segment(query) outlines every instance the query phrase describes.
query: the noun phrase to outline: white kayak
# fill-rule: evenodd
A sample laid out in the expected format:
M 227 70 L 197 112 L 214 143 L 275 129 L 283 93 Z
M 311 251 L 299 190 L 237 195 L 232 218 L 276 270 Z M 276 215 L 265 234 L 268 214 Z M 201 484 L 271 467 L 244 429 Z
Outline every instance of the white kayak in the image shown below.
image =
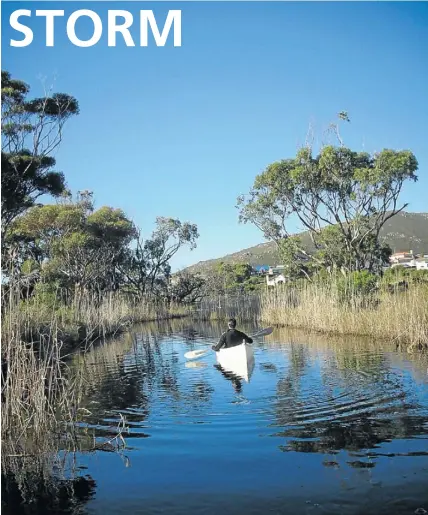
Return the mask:
M 230 348 L 224 348 L 217 352 L 216 351 L 217 362 L 223 369 L 236 375 L 242 378 L 248 383 L 255 365 L 254 354 L 254 350 L 251 344 L 244 343 Z

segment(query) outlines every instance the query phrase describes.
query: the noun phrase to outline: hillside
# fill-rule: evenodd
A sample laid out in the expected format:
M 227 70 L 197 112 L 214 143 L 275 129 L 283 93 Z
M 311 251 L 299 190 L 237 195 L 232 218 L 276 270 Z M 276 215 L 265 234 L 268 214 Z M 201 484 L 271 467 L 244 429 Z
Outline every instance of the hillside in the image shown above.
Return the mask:
M 392 248 L 393 252 L 403 250 L 412 250 L 416 253 L 428 253 L 428 213 L 414 213 L 402 212 L 397 215 L 386 222 L 381 232 L 381 236 Z M 252 265 L 272 265 L 279 264 L 274 243 L 268 242 L 233 253 L 220 258 L 204 261 L 191 266 L 187 270 L 195 272 L 203 272 L 208 270 L 216 263 L 222 261 L 229 263 L 249 263 Z M 304 240 L 310 241 L 308 235 L 303 234 Z

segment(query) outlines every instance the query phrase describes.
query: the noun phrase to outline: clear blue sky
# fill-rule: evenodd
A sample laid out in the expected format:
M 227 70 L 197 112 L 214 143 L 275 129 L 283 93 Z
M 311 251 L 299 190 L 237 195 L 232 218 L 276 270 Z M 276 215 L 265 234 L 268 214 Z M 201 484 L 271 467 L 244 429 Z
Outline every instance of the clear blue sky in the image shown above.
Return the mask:
M 428 117 L 428 7 L 427 3 L 219 2 L 161 3 L 113 2 L 3 2 L 2 6 L 2 68 L 33 86 L 34 93 L 40 93 L 40 75 L 49 81 L 56 77 L 56 90 L 74 95 L 80 102 L 81 114 L 70 122 L 56 162 L 73 190 L 93 189 L 97 204 L 121 207 L 149 236 L 156 216 L 170 216 L 197 223 L 201 236 L 196 250 L 178 255 L 173 267 L 182 267 L 197 261 L 220 256 L 264 241 L 256 228 L 237 224 L 236 196 L 249 190 L 256 175 L 271 162 L 294 155 L 311 120 L 323 128 L 340 110 L 347 110 L 352 121 L 344 133 L 345 143 L 357 150 L 375 151 L 385 147 L 412 149 L 420 163 L 418 184 L 406 186 L 402 200 L 410 202 L 410 211 L 427 211 L 428 175 L 427 121 Z M 96 11 L 106 23 L 108 9 L 125 9 L 137 16 L 139 9 L 153 9 L 160 26 L 168 9 L 182 9 L 182 48 L 173 48 L 171 39 L 165 47 L 130 48 L 120 41 L 116 48 L 107 47 L 106 34 L 94 48 L 76 48 L 67 40 L 64 19 L 56 21 L 54 48 L 44 47 L 44 20 L 33 17 L 28 23 L 36 37 L 28 48 L 10 48 L 9 39 L 23 37 L 9 28 L 9 13 L 18 8 L 64 9 L 68 14 L 82 7 Z M 77 34 L 87 38 L 89 25 L 82 21 Z

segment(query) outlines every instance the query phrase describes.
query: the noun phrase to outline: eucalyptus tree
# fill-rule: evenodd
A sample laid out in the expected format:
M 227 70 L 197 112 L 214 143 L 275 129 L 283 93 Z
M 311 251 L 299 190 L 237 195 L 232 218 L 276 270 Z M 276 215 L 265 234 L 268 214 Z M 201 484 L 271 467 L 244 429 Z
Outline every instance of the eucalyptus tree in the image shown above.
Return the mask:
M 249 194 L 237 198 L 241 222 L 253 224 L 261 230 L 266 238 L 275 241 L 291 267 L 296 262 L 302 263 L 304 268 L 329 266 L 348 271 L 360 270 L 366 268 L 373 270 L 381 265 L 388 253 L 388 249 L 380 242 L 380 232 L 386 221 L 407 207 L 407 203 L 400 203 L 400 195 L 405 181 L 416 181 L 418 165 L 416 158 L 410 150 L 400 150 L 384 149 L 372 155 L 365 152 L 356 152 L 344 146 L 337 123 L 329 126 L 336 139 L 336 144 L 324 144 L 316 153 L 313 143 L 309 142 L 293 157 L 272 163 L 256 178 Z M 298 220 L 310 236 L 312 251 L 308 252 L 300 239 L 290 232 L 292 218 Z M 343 112 L 338 114 L 341 120 L 349 122 L 347 114 Z
M 164 296 L 171 279 L 171 260 L 181 248 L 186 247 L 192 250 L 196 247 L 196 242 L 199 236 L 196 225 L 188 222 L 182 222 L 177 219 L 162 217 L 157 217 L 155 228 L 150 238 L 144 239 L 140 230 L 130 248 L 126 250 L 124 258 L 118 265 L 118 269 L 123 276 L 128 291 L 137 296 L 143 296 L 147 294 L 152 294 L 158 297 Z
M 61 143 L 65 124 L 73 116 L 78 114 L 79 108 L 77 100 L 68 94 L 46 91 L 43 97 L 28 99 L 30 87 L 21 80 L 13 79 L 8 71 L 1 71 L 1 96 L 2 100 L 1 117 L 2 139 L 1 165 L 2 169 L 1 186 L 1 203 L 2 239 L 15 218 L 34 205 L 38 197 L 44 194 L 59 196 L 65 189 L 65 179 L 62 173 L 54 170 L 56 162 L 52 154 Z

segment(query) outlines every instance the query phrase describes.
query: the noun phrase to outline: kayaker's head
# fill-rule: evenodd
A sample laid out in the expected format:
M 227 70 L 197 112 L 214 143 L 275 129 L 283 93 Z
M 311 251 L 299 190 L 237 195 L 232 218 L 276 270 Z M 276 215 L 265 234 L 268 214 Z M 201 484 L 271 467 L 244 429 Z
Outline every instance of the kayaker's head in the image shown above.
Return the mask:
M 229 318 L 228 325 L 229 329 L 235 329 L 236 327 L 236 320 L 235 318 L 231 318 L 230 320 Z

